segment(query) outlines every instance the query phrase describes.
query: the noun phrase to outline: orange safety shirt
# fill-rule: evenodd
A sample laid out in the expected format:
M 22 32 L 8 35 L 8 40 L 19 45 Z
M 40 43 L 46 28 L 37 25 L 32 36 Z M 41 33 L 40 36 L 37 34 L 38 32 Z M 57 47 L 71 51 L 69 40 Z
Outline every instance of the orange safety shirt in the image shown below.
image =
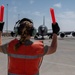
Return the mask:
M 8 46 L 8 75 L 39 75 L 39 67 L 41 60 L 42 62 L 42 57 L 44 54 L 44 46 L 42 42 L 41 41 L 37 41 L 32 44 L 27 46 L 25 45 L 24 44 L 19 47 L 17 51 L 14 50 L 14 46 L 19 42 L 17 41 L 19 40 L 15 39 L 11 41 Z

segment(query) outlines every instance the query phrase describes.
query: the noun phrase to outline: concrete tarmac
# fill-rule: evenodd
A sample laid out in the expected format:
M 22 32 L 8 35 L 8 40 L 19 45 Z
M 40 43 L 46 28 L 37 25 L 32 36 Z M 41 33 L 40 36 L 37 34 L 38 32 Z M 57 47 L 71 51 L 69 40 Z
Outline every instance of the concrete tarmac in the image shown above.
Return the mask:
M 54 54 L 48 55 L 46 55 L 44 56 L 42 64 L 40 68 L 40 75 L 75 75 L 75 38 L 73 37 L 66 37 L 62 39 L 59 37 L 58 38 L 58 46 L 57 50 Z M 8 62 L 7 58 L 8 59 L 6 54 L 0 53 L 0 75 L 7 75 L 8 63 L 6 62 Z M 3 44 L 8 42 L 12 40 L 14 38 L 10 37 L 4 37 L 2 38 Z M 46 44 L 49 45 L 50 45 L 50 44 L 52 40 L 50 38 L 50 41 L 47 37 L 44 41 L 45 46 Z M 36 40 L 32 39 L 30 39 L 34 41 Z

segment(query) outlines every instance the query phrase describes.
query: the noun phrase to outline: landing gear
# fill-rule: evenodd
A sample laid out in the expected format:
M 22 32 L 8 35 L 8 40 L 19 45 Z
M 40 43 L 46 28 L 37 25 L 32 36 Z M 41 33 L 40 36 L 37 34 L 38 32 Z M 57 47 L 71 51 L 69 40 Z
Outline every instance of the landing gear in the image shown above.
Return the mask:
M 52 35 L 51 36 L 50 34 L 49 39 L 52 39 Z
M 35 34 L 34 39 L 38 39 L 38 36 L 36 35 Z
M 44 40 L 45 39 L 43 35 L 41 39 Z

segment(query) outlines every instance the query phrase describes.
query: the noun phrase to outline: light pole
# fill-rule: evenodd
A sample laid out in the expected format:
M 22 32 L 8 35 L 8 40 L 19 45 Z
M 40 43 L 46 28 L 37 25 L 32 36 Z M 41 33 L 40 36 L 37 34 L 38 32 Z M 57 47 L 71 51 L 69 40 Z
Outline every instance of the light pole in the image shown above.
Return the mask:
M 7 3 L 7 7 L 6 18 L 6 31 L 8 34 L 8 5 Z

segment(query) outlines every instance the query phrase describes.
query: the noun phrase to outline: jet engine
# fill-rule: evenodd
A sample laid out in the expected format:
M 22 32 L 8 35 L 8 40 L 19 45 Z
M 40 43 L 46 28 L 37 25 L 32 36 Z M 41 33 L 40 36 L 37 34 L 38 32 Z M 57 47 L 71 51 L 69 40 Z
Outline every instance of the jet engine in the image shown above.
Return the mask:
M 72 36 L 75 37 L 75 32 L 72 32 Z
M 62 38 L 66 37 L 65 36 L 65 33 L 61 33 L 60 36 Z

